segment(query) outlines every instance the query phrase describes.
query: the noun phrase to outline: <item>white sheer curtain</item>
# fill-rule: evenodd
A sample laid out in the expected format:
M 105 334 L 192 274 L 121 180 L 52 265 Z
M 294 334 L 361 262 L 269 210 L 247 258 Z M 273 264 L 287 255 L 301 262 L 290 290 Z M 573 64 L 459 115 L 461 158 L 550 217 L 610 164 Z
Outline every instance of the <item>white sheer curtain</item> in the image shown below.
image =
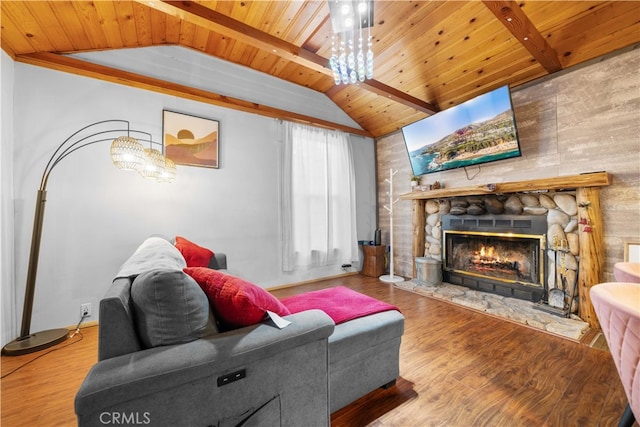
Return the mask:
M 283 135 L 281 194 L 283 240 L 283 270 L 288 271 L 348 263 L 358 259 L 356 228 L 355 180 L 352 153 L 348 135 L 342 132 L 327 130 L 289 122 L 283 122 L 284 137 Z

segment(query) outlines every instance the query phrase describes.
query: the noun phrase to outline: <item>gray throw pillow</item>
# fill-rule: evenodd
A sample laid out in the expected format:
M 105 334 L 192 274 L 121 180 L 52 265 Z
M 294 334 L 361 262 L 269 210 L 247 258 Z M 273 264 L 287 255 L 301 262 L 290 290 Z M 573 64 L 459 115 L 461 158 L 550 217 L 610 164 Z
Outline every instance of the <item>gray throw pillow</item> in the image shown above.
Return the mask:
M 211 333 L 212 323 L 210 319 L 210 313 L 208 299 L 198 284 L 189 276 L 180 270 L 155 269 L 138 275 L 131 286 L 131 294 L 134 310 L 136 327 L 141 340 L 147 348 L 165 345 L 179 344 L 189 342 Z
M 162 269 L 181 270 L 187 266 L 185 259 L 177 248 L 173 244 L 166 240 L 158 237 L 150 237 L 143 242 L 122 266 L 116 277 L 119 278 L 133 277 L 144 272 L 160 268 Z

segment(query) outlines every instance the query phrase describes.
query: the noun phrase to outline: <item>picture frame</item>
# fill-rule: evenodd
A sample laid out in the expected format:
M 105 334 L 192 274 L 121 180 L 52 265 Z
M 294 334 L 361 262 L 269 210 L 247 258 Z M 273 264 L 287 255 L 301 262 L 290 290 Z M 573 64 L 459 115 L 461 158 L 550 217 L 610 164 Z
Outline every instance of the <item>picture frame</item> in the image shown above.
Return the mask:
M 625 241 L 624 244 L 624 259 L 623 257 L 624 262 L 631 262 L 640 263 L 640 241 Z
M 219 137 L 220 125 L 219 121 L 163 109 L 163 146 L 165 156 L 178 165 L 196 166 L 210 168 L 219 168 Z

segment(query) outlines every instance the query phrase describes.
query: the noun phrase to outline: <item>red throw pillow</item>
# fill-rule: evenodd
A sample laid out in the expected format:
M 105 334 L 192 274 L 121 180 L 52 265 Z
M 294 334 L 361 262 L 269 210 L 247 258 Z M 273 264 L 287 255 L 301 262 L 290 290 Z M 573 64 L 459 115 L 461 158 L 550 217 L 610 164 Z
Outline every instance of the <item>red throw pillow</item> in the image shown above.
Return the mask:
M 213 269 L 198 267 L 187 267 L 183 271 L 191 276 L 202 288 L 213 307 L 217 319 L 230 328 L 235 328 L 252 325 L 264 321 L 267 310 L 282 316 L 291 314 L 289 310 L 276 298 L 263 288 L 232 275 Z
M 188 267 L 208 267 L 211 259 L 214 255 L 214 252 L 204 247 L 198 245 L 180 236 L 177 235 L 175 245 L 184 257 Z

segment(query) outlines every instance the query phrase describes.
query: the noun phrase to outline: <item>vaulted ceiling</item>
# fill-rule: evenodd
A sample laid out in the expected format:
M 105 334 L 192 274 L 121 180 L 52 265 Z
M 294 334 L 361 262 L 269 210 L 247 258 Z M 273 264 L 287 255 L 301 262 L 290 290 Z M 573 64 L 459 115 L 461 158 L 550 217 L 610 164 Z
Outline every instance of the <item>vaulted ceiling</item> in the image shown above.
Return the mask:
M 415 121 L 503 85 L 514 87 L 640 42 L 640 1 L 375 1 L 375 18 L 372 30 L 375 65 L 374 79 L 357 84 L 335 85 L 328 63 L 331 52 L 331 23 L 327 1 L 13 1 L 1 0 L 1 48 L 18 61 L 134 86 L 273 117 L 313 123 L 374 137 L 383 136 Z M 325 94 L 363 129 L 355 128 L 256 103 L 91 63 L 65 55 L 69 53 L 152 46 L 179 45 L 274 76 Z

